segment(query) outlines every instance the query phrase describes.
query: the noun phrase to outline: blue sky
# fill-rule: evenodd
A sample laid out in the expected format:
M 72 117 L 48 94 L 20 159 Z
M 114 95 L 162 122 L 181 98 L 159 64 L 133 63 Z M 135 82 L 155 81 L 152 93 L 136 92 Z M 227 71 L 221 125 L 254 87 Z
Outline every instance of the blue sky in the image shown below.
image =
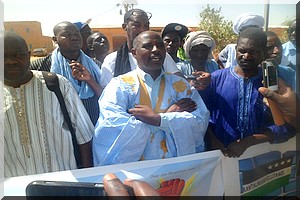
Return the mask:
M 52 28 L 58 23 L 62 21 L 85 21 L 92 17 L 90 27 L 100 27 L 115 26 L 120 27 L 122 23 L 122 15 L 119 14 L 121 8 L 116 6 L 117 3 L 122 3 L 122 0 L 85 0 L 81 2 L 73 0 L 2 0 L 4 3 L 4 21 L 38 21 L 42 23 L 43 35 L 52 36 Z M 295 18 L 296 12 L 296 0 L 285 0 L 283 5 L 281 0 L 252 0 L 250 4 L 242 4 L 243 0 L 236 1 L 230 0 L 230 4 L 225 4 L 226 1 L 216 0 L 187 0 L 183 1 L 173 0 L 134 0 L 138 2 L 137 7 L 154 14 L 150 21 L 150 26 L 163 26 L 171 22 L 175 22 L 182 23 L 188 26 L 196 26 L 199 22 L 199 14 L 206 6 L 209 3 L 211 7 L 220 8 L 225 19 L 233 21 L 236 16 L 244 12 L 252 12 L 264 16 L 264 2 L 270 1 L 270 10 L 269 25 L 281 25 L 285 20 L 289 20 Z

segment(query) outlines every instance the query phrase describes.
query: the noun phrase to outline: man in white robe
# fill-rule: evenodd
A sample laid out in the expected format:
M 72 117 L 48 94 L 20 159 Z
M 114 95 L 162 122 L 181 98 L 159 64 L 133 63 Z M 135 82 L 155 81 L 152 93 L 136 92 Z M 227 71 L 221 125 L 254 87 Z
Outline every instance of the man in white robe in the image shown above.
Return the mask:
M 204 144 L 203 139 L 208 125 L 209 113 L 202 99 L 196 90 L 182 77 L 172 74 L 166 74 L 162 68 L 166 52 L 162 39 L 158 34 L 152 31 L 145 31 L 136 37 L 133 43 L 132 55 L 136 58 L 138 65 L 136 69 L 123 75 L 113 78 L 107 86 L 99 100 L 100 114 L 95 130 L 95 134 L 93 140 L 93 149 L 94 165 L 106 165 L 130 162 L 142 160 L 159 159 L 186 155 L 204 151 Z

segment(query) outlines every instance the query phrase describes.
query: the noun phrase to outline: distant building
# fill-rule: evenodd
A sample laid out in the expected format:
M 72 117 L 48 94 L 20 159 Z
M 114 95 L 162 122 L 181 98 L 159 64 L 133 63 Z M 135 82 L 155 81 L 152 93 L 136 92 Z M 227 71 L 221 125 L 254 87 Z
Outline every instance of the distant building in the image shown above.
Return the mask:
M 43 36 L 41 27 L 41 23 L 37 21 L 13 21 L 9 22 L 4 22 L 5 31 L 9 31 L 17 33 L 25 39 L 28 45 L 29 50 L 32 51 L 36 48 L 46 48 L 48 53 L 52 52 L 55 47 L 52 41 L 52 38 L 47 36 Z M 91 27 L 94 32 L 98 31 L 102 33 L 107 37 L 110 44 L 110 52 L 115 51 L 126 41 L 126 32 L 120 27 L 109 26 L 105 27 Z M 274 31 L 280 38 L 283 43 L 288 40 L 286 31 L 288 27 L 286 26 L 269 26 L 269 30 Z M 154 27 L 150 27 L 151 31 L 162 32 L 163 27 L 156 26 Z M 196 31 L 198 27 L 189 27 L 190 31 Z
M 37 21 L 11 21 L 9 22 L 4 22 L 4 27 L 6 32 L 7 31 L 14 32 L 24 38 L 28 45 L 28 50 L 32 51 L 36 48 L 46 48 L 48 53 L 52 52 L 54 48 L 53 41 L 52 43 L 52 38 L 47 36 L 43 36 L 41 27 L 41 23 Z

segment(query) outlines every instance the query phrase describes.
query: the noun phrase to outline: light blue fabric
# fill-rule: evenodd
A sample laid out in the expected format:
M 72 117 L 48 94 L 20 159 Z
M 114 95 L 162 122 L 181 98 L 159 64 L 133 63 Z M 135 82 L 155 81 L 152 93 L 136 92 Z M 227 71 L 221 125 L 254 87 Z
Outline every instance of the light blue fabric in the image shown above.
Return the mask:
M 189 83 L 184 79 L 178 76 L 170 74 L 162 74 L 155 80 L 151 80 L 152 78 L 147 74 L 140 73 L 148 89 L 153 88 L 149 92 L 152 102 L 152 106 L 155 106 L 160 85 L 161 77 L 165 76 L 165 89 L 162 104 L 160 109 L 168 109 L 174 102 L 186 97 L 194 100 L 197 104 L 197 108 L 193 113 L 184 112 L 160 113 L 161 119 L 161 127 L 156 127 L 142 122 L 129 114 L 127 110 L 134 107 L 134 105 L 139 104 L 140 96 L 140 86 L 137 76 L 138 68 L 121 76 L 113 78 L 104 90 L 99 100 L 100 114 L 93 139 L 93 150 L 94 166 L 105 165 L 138 161 L 143 157 L 144 160 L 167 158 L 186 155 L 202 151 L 204 145 L 203 138 L 208 125 L 209 113 L 201 97 L 195 89 L 191 89 Z M 168 151 L 164 152 L 162 148 L 162 142 L 164 139 Z
M 296 67 L 295 69 L 296 65 L 296 49 L 295 45 L 294 45 L 289 41 L 287 42 L 282 45 L 283 49 L 283 50 L 282 54 L 287 57 L 288 60 L 292 66 L 295 71 Z
M 192 75 L 192 71 L 193 72 L 195 71 L 193 66 L 192 65 L 189 61 L 180 61 L 176 63 L 177 67 L 183 74 L 184 75 Z M 205 65 L 205 72 L 212 73 L 214 71 L 218 70 L 219 68 L 218 64 L 216 63 L 214 59 L 210 59 L 212 60 L 207 60 L 204 65 Z
M 71 67 L 69 66 L 69 62 L 61 53 L 58 47 L 53 51 L 52 56 L 52 64 L 51 69 L 50 71 L 61 75 L 67 78 L 72 84 L 81 99 L 86 99 L 94 96 L 94 92 L 93 91 L 87 83 L 83 81 L 82 80 L 79 86 L 79 81 L 73 78 L 72 73 Z M 101 75 L 100 70 L 97 64 L 89 57 L 80 50 L 80 62 L 90 73 L 93 77 L 97 83 L 100 83 L 100 79 Z
M 278 76 L 284 80 L 296 93 L 296 73 L 294 69 L 288 66 L 284 66 L 280 65 L 277 68 L 278 72 Z
M 237 65 L 236 56 L 236 48 L 235 50 L 236 44 L 229 44 L 219 53 L 218 57 L 219 59 L 223 64 L 224 68 L 229 68 L 227 67 L 235 66 Z

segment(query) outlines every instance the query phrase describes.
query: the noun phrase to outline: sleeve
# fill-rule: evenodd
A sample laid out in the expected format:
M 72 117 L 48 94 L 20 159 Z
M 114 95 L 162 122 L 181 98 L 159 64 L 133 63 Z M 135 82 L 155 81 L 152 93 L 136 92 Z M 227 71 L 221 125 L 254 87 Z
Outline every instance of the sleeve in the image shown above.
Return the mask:
M 174 74 L 175 73 L 180 72 L 180 71 L 177 67 L 175 62 L 172 58 L 167 52 L 166 55 L 163 66 L 164 67 L 164 71 L 168 73 Z
M 94 165 L 96 166 L 138 161 L 142 155 L 150 134 L 150 130 L 148 125 L 138 120 L 127 112 L 131 105 L 134 105 L 129 94 L 130 88 L 122 89 L 120 86 L 120 82 L 117 78 L 113 78 L 109 84 L 106 87 L 99 100 L 100 110 L 100 116 L 96 126 L 93 141 L 93 151 Z
M 199 90 L 198 92 L 201 96 L 208 110 L 212 113 L 218 107 L 216 101 L 217 101 L 217 97 L 215 93 L 215 89 L 216 85 L 215 82 L 216 78 L 215 73 L 211 73 L 211 81 L 209 85 L 207 86 L 205 90 Z
M 77 93 L 71 84 L 65 77 L 58 75 L 57 75 L 59 79 L 59 83 L 60 89 L 64 98 L 67 110 L 69 114 L 72 124 L 73 128 L 74 128 L 78 144 L 83 144 L 89 142 L 92 138 L 94 130 L 94 126 L 91 121 L 89 116 L 82 102 Z
M 106 56 L 102 64 L 101 69 L 101 77 L 100 84 L 102 88 L 106 87 L 106 86 L 114 76 L 115 64 L 117 53 L 118 52 L 113 52 Z
M 288 140 L 296 135 L 296 129 L 287 123 L 284 124 L 280 126 L 272 125 L 268 127 L 269 131 L 270 129 L 274 135 L 275 139 L 273 142 L 274 143 L 282 143 L 288 141 Z
M 183 98 L 190 98 L 195 101 L 197 105 L 197 109 L 191 113 L 187 112 L 179 112 L 161 113 L 160 115 L 162 119 L 161 122 L 161 127 L 164 131 L 169 132 L 173 135 L 174 140 L 176 144 L 178 156 L 186 155 L 192 152 L 199 152 L 203 151 L 204 147 L 204 138 L 207 128 L 209 120 L 209 112 L 206 107 L 202 99 L 197 90 L 193 89 L 191 90 L 190 85 L 185 80 L 185 83 L 188 87 L 187 91 L 193 91 L 188 96 L 187 93 L 178 93 L 177 101 Z

